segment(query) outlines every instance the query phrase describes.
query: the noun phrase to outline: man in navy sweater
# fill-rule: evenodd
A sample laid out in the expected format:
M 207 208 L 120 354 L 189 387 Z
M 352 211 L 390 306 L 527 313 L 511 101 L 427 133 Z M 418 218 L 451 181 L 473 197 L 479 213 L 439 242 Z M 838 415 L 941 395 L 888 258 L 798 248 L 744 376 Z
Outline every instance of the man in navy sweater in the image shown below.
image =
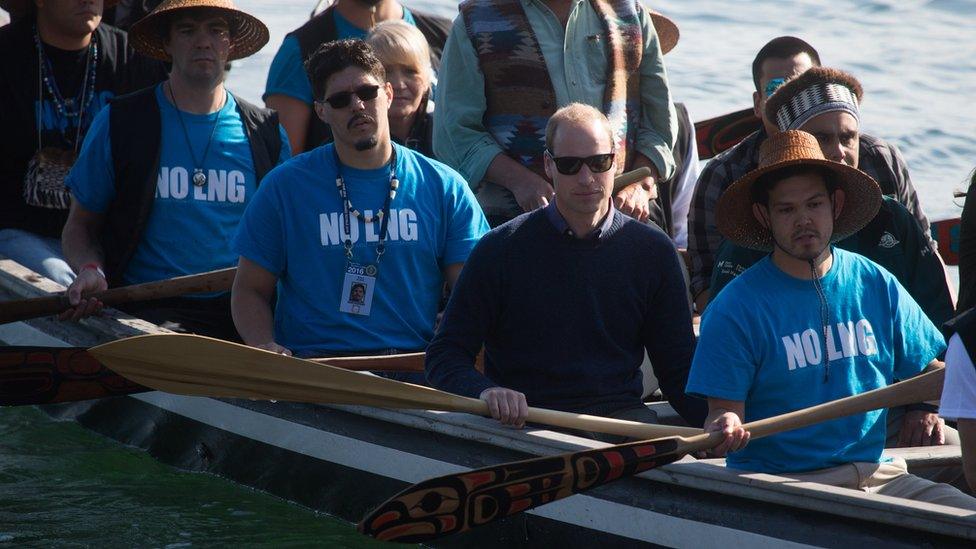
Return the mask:
M 520 216 L 488 233 L 476 246 L 463 269 L 439 329 L 427 352 L 426 371 L 429 382 L 437 388 L 487 401 L 493 417 L 508 425 L 523 426 L 529 405 L 561 410 L 655 423 L 656 415 L 643 404 L 641 363 L 646 348 L 665 396 L 684 420 L 700 427 L 706 414 L 706 403 L 683 394 L 695 343 L 678 256 L 667 235 L 617 212 L 611 203 L 616 157 L 609 121 L 596 108 L 574 103 L 555 112 L 546 129 L 545 169 L 555 188 L 554 201 L 548 206 Z M 483 345 L 486 352 L 484 376 L 474 369 L 474 361 Z

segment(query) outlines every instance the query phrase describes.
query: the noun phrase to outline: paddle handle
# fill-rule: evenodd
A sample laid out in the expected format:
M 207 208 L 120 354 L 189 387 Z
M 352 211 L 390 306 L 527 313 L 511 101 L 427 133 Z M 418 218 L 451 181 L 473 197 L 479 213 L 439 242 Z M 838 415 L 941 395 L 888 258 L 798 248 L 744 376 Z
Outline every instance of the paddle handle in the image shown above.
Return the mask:
M 163 280 L 109 289 L 84 295 L 99 300 L 109 306 L 133 302 L 174 297 L 186 294 L 223 291 L 231 290 L 237 267 L 233 267 L 204 273 L 184 276 Z M 0 324 L 57 314 L 70 307 L 66 294 L 56 295 L 11 301 L 0 303 Z
M 652 175 L 651 170 L 647 167 L 642 167 L 631 171 L 622 173 L 614 178 L 613 190 L 614 194 L 621 190 L 623 188 Z
M 747 423 L 742 426 L 751 433 L 751 439 L 761 438 L 831 420 L 874 410 L 940 399 L 945 376 L 944 367 L 938 367 L 914 377 L 885 387 L 800 410 Z M 712 448 L 720 442 L 724 436 L 720 433 L 707 433 L 685 439 L 679 445 L 679 451 L 685 453 Z

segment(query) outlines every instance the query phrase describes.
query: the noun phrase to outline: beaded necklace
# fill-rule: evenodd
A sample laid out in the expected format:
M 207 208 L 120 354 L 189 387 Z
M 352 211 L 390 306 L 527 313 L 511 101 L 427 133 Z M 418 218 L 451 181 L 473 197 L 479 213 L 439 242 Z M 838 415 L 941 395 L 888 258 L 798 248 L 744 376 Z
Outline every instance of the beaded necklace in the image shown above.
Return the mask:
M 385 251 L 385 241 L 387 234 L 391 204 L 396 195 L 399 184 L 396 174 L 396 148 L 392 147 L 390 166 L 390 190 L 384 202 L 383 208 L 374 216 L 365 216 L 352 206 L 344 180 L 341 174 L 341 162 L 333 145 L 333 151 L 337 169 L 336 184 L 339 195 L 343 203 L 343 221 L 346 238 L 344 244 L 346 255 L 350 261 L 353 257 L 351 236 L 351 218 L 363 219 L 365 225 L 379 220 L 381 224 L 379 239 L 376 248 L 376 261 L 378 264 Z
M 69 124 L 60 125 L 60 131 L 64 140 L 71 143 L 77 151 L 80 140 L 84 114 L 94 98 L 99 51 L 96 35 L 92 34 L 86 59 L 85 76 L 76 98 L 65 99 L 58 86 L 50 58 L 44 54 L 42 43 L 35 24 L 33 36 L 38 55 L 39 93 L 38 118 L 38 148 L 41 149 L 41 113 L 45 89 L 51 99 L 59 119 L 65 119 L 69 122 L 74 120 L 76 129 L 75 138 L 73 143 L 65 132 Z

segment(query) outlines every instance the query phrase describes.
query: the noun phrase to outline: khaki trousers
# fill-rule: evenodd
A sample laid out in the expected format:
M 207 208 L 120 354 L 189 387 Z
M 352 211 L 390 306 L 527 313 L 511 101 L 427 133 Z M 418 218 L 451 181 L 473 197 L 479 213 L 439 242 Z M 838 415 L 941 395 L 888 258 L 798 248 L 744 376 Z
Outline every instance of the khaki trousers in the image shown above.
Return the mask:
M 934 482 L 909 474 L 904 460 L 899 457 L 888 463 L 874 463 L 856 462 L 825 469 L 801 473 L 789 473 L 778 475 L 804 482 L 812 482 L 884 495 L 949 506 L 967 510 L 976 511 L 976 499 L 947 484 Z

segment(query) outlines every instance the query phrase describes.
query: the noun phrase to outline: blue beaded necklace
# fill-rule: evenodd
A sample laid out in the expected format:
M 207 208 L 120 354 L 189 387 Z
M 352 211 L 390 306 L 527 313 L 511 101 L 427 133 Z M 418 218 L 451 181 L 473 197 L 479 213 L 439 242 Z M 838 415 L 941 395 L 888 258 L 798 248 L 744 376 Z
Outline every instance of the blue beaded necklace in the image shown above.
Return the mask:
M 33 35 L 38 55 L 39 88 L 38 123 L 38 140 L 40 149 L 41 115 L 45 89 L 51 99 L 59 119 L 66 119 L 69 123 L 59 127 L 63 138 L 77 149 L 80 140 L 84 114 L 93 100 L 95 93 L 96 74 L 98 63 L 98 44 L 94 32 L 90 43 L 87 56 L 85 76 L 76 98 L 65 99 L 58 86 L 50 59 L 44 54 L 43 47 L 39 34 L 35 25 Z M 76 129 L 75 138 L 72 143 L 65 131 L 73 119 Z

